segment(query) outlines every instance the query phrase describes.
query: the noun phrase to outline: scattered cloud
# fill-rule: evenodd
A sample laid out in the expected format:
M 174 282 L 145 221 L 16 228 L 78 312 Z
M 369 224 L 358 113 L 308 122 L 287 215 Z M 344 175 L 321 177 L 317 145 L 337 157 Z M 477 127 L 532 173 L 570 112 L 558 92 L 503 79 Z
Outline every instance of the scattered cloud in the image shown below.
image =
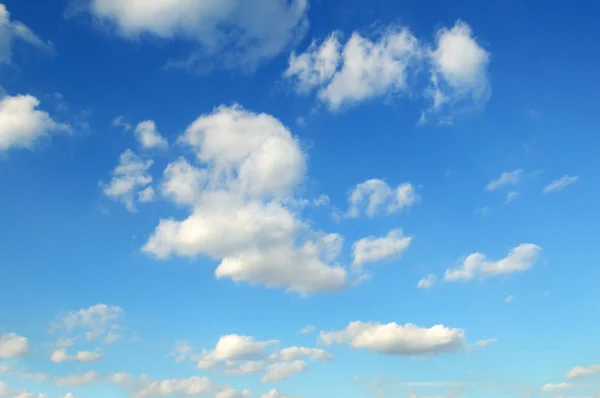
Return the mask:
M 333 356 L 322 349 L 291 346 L 293 347 L 288 347 L 281 350 L 277 353 L 270 355 L 269 359 L 273 360 L 277 360 L 289 362 L 297 360 L 303 358 L 308 358 L 313 361 L 318 361 L 327 362 L 333 359 Z
M 133 212 L 137 211 L 136 204 L 136 193 L 138 201 L 143 202 L 153 199 L 154 195 L 154 190 L 147 191 L 153 179 L 148 170 L 153 164 L 152 160 L 143 160 L 132 151 L 128 149 L 120 155 L 118 167 L 114 168 L 112 180 L 109 184 L 100 183 L 103 189 L 104 194 L 110 198 L 124 203 L 128 211 Z
M 491 181 L 486 185 L 485 190 L 490 191 L 494 191 L 508 185 L 515 185 L 522 181 L 526 170 L 520 169 L 516 170 L 502 173 L 500 177 L 496 179 Z
M 513 248 L 509 253 L 507 257 L 497 261 L 488 261 L 485 255 L 480 253 L 473 253 L 466 257 L 462 266 L 454 269 L 447 269 L 444 278 L 446 281 L 471 280 L 477 277 L 481 279 L 495 276 L 512 274 L 512 273 L 525 271 L 529 269 L 534 265 L 538 258 L 542 248 L 534 244 L 526 243 Z
M 556 192 L 560 191 L 564 189 L 568 186 L 576 182 L 580 178 L 577 176 L 572 176 L 564 175 L 564 176 L 554 181 L 542 189 L 542 193 L 549 193 Z
M 80 362 L 84 363 L 93 362 L 97 361 L 101 359 L 101 355 L 96 351 L 93 352 L 89 351 L 79 351 L 73 356 L 68 355 L 65 348 L 58 348 L 52 353 L 51 357 L 51 361 L 55 363 L 70 362 Z
M 436 282 L 437 278 L 435 275 L 431 274 L 426 277 L 418 281 L 417 287 L 420 289 L 428 289 L 434 286 Z
M 516 296 L 511 295 L 507 295 L 509 296 L 506 296 L 505 301 L 507 303 L 512 303 L 514 301 L 515 297 Z
M 332 332 L 320 332 L 320 339 L 325 345 L 338 344 L 346 344 L 356 349 L 367 349 L 377 353 L 398 356 L 411 356 L 415 355 L 426 356 L 447 352 L 457 351 L 466 347 L 466 340 L 462 329 L 449 328 L 442 325 L 437 325 L 430 328 L 420 327 L 413 324 L 399 325 L 395 323 L 383 324 L 375 322 L 352 322 L 343 330 Z
M 509 192 L 507 195 L 506 200 L 505 198 L 505 203 L 509 203 L 516 199 L 520 194 L 519 192 Z
M 44 138 L 48 138 L 51 133 L 70 132 L 72 128 L 67 124 L 57 123 L 47 112 L 37 109 L 41 102 L 36 97 L 29 95 L 6 96 L 0 97 L 0 124 L 2 128 L 0 131 L 0 152 L 5 152 L 12 149 L 22 148 L 33 150 L 38 142 Z M 2 9 L 0 3 L 0 14 Z
M 78 2 L 73 1 L 69 10 L 69 14 L 87 13 L 125 39 L 136 40 L 148 36 L 166 40 L 181 39 L 188 42 L 197 49 L 193 50 L 187 59 L 172 61 L 167 65 L 188 69 L 193 72 L 211 67 L 213 62 L 218 62 L 226 67 L 240 67 L 251 70 L 263 62 L 276 56 L 303 37 L 307 28 L 307 18 L 308 2 L 304 0 L 261 0 L 250 3 L 239 0 L 220 2 L 203 2 L 184 0 L 175 0 L 171 2 L 139 0 L 124 2 L 109 0 L 86 0 Z
M 499 340 L 496 338 L 492 338 L 490 339 L 480 340 L 475 342 L 473 345 L 475 347 L 479 348 L 483 348 L 496 343 Z
M 261 394 L 261 398 L 289 398 L 288 396 L 281 393 L 274 389 L 273 389 L 268 392 L 262 395 Z
M 29 349 L 28 338 L 18 335 L 14 333 L 9 333 L 4 335 L 0 335 L 0 359 L 10 359 L 22 357 L 28 353 Z
M 56 385 L 59 387 L 67 387 L 80 386 L 90 384 L 98 381 L 102 378 L 99 374 L 93 371 L 89 371 L 85 373 L 80 375 L 75 375 L 69 376 L 62 378 L 56 379 Z
M 566 378 L 573 379 L 578 379 L 587 377 L 596 374 L 600 374 L 600 364 L 596 364 L 588 367 L 577 366 L 568 371 L 565 375 Z
M 384 212 L 388 214 L 392 214 L 404 209 L 412 206 L 420 201 L 420 197 L 416 192 L 415 187 L 409 183 L 404 183 L 399 185 L 395 188 L 390 187 L 386 182 L 380 179 L 371 179 L 357 185 L 348 197 L 349 209 L 347 213 L 347 217 L 359 217 L 363 211 L 369 218 Z
M 301 360 L 294 360 L 296 361 L 284 362 L 278 362 L 271 364 L 267 366 L 265 375 L 262 377 L 261 381 L 264 383 L 270 383 L 288 379 L 298 373 L 308 369 L 308 365 L 305 361 Z
M 307 325 L 307 326 L 300 330 L 299 333 L 302 334 L 306 334 L 313 333 L 316 329 L 314 325 Z
M 209 369 L 214 367 L 221 363 L 228 361 L 249 360 L 265 358 L 265 349 L 270 345 L 279 343 L 277 340 L 259 341 L 255 341 L 252 337 L 229 334 L 231 335 L 222 336 L 217 343 L 216 347 L 211 352 L 204 350 L 200 356 L 197 367 L 201 369 Z
M 568 389 L 572 386 L 570 383 L 566 383 L 562 382 L 564 383 L 549 383 L 545 384 L 542 388 L 542 392 L 549 392 L 547 393 L 557 392 Z
M 51 42 L 46 42 L 41 39 L 29 28 L 21 22 L 11 20 L 10 14 L 5 5 L 0 3 L 0 64 L 7 64 L 11 63 L 13 50 L 14 41 L 21 41 L 29 44 L 50 55 L 54 55 L 54 49 Z
M 166 139 L 160 134 L 154 121 L 148 120 L 139 123 L 135 128 L 134 133 L 140 145 L 144 149 L 163 149 L 168 147 L 168 143 Z
M 353 253 L 354 259 L 352 265 L 355 271 L 360 272 L 364 264 L 371 263 L 392 258 L 398 258 L 402 253 L 408 249 L 413 237 L 405 237 L 403 233 L 402 229 L 392 229 L 385 237 L 376 237 L 372 236 L 361 239 L 354 243 L 353 248 Z
M 171 351 L 171 355 L 176 357 L 175 362 L 179 363 L 183 362 L 189 358 L 193 351 L 193 347 L 186 341 L 176 342 L 174 349 Z

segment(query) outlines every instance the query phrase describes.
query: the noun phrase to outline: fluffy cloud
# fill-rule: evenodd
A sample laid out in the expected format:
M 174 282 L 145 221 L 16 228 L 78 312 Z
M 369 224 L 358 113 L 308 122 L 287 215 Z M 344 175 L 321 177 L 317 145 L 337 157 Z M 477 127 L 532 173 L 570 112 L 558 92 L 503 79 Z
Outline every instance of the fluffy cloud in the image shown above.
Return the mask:
M 534 265 L 538 258 L 542 248 L 534 244 L 524 243 L 512 249 L 509 253 L 507 257 L 497 261 L 488 261 L 485 255 L 481 253 L 473 253 L 466 257 L 462 266 L 454 269 L 448 269 L 446 270 L 444 279 L 448 281 L 467 280 L 471 280 L 477 277 L 481 279 L 494 276 L 505 275 L 517 272 L 522 272 L 528 270 Z
M 64 387 L 79 386 L 88 384 L 93 383 L 100 380 L 100 375 L 93 371 L 89 371 L 81 375 L 75 375 L 69 376 L 62 378 L 56 379 L 56 385 L 59 387 Z
M 524 176 L 525 170 L 521 169 L 516 170 L 502 173 L 499 178 L 491 181 L 486 185 L 485 189 L 488 191 L 493 191 L 508 185 L 516 185 L 521 181 Z
M 265 375 L 262 377 L 261 381 L 264 383 L 268 383 L 275 382 L 288 379 L 298 373 L 308 369 L 308 365 L 305 361 L 301 360 L 297 360 L 289 362 L 278 362 L 271 364 L 267 366 Z
M 600 374 L 600 364 L 595 364 L 597 365 L 592 365 L 588 367 L 577 366 L 568 371 L 565 375 L 566 378 L 573 379 L 577 379 L 582 378 L 596 374 Z
M 20 336 L 14 333 L 8 333 L 10 334 L 0 335 L 0 359 L 9 359 L 21 357 L 27 354 L 29 349 L 27 337 Z
M 136 193 L 139 201 L 146 202 L 154 196 L 152 188 L 147 186 L 152 183 L 152 177 L 148 171 L 153 162 L 149 160 L 144 161 L 129 149 L 120 155 L 119 163 L 113 172 L 113 178 L 109 184 L 101 183 L 105 195 L 114 200 L 118 200 L 124 203 L 126 207 L 131 213 L 137 210 L 135 205 L 136 199 Z M 148 187 L 152 191 L 145 191 Z
M 274 389 L 273 389 L 268 392 L 262 395 L 261 394 L 261 398 L 287 398 L 289 397 L 281 393 Z
M 198 364 L 198 368 L 203 369 L 209 369 L 214 367 L 223 362 L 230 361 L 244 360 L 259 359 L 265 356 L 264 352 L 267 346 L 277 343 L 277 340 L 261 341 L 255 341 L 252 337 L 230 334 L 220 338 L 216 346 L 212 351 L 208 352 L 204 350 L 200 357 Z
M 141 147 L 145 149 L 164 148 L 168 147 L 168 142 L 164 137 L 160 135 L 156 126 L 155 122 L 151 120 L 147 120 L 139 123 L 136 127 L 134 131 L 136 138 L 141 146 Z
M 411 206 L 420 201 L 420 197 L 416 192 L 415 187 L 409 183 L 404 183 L 399 185 L 395 188 L 390 187 L 386 182 L 380 179 L 371 179 L 359 184 L 358 184 L 350 194 L 348 200 L 350 206 L 347 215 L 349 217 L 358 217 L 364 211 L 367 216 L 372 217 L 383 212 L 390 214 L 394 213 Z
M 241 391 L 236 390 L 232 388 L 225 388 L 227 389 L 221 391 L 216 394 L 215 398 L 242 398 L 251 395 L 251 394 L 250 390 L 245 389 Z
M 314 41 L 305 52 L 299 55 L 291 54 L 285 76 L 294 82 L 298 92 L 304 93 L 317 86 L 319 99 L 328 105 L 331 110 L 336 110 L 345 105 L 351 105 L 373 98 L 408 90 L 407 81 L 407 68 L 421 55 L 421 49 L 417 40 L 408 29 L 391 27 L 374 41 L 354 32 L 343 46 L 339 42 L 340 34 L 336 32 L 332 34 L 319 45 Z
M 68 132 L 72 129 L 66 124 L 56 123 L 47 112 L 37 109 L 40 103 L 38 99 L 30 95 L 18 95 L 16 96 L 5 96 L 0 99 L 0 127 L 0 152 L 2 152 L 17 148 L 22 148 L 33 149 L 38 142 L 43 138 L 48 137 L 50 133 L 63 132 Z
M 221 106 L 209 115 L 203 115 L 188 127 L 178 141 L 195 151 L 197 160 L 202 166 L 197 168 L 181 158 L 168 166 L 162 188 L 163 194 L 180 204 L 188 204 L 192 209 L 192 214 L 185 220 L 163 219 L 142 250 L 163 260 L 174 254 L 193 258 L 201 254 L 220 261 L 215 273 L 217 278 L 225 278 L 273 287 L 284 287 L 302 294 L 338 289 L 346 285 L 346 270 L 334 263 L 340 252 L 343 240 L 339 235 L 315 231 L 287 205 L 304 177 L 306 168 L 306 157 L 297 141 L 286 127 L 270 115 L 252 113 L 238 106 L 228 107 Z
M 263 361 L 259 360 L 260 361 L 247 361 L 240 363 L 233 361 L 227 361 L 226 364 L 227 368 L 225 371 L 226 374 L 238 375 L 242 375 L 256 373 L 262 371 L 265 365 Z
M 567 389 L 571 387 L 571 384 L 562 382 L 564 383 L 549 383 L 545 384 L 542 388 L 542 392 L 547 392 L 549 393 L 561 391 Z
M 0 63 L 11 63 L 13 42 L 17 40 L 25 42 L 49 54 L 53 54 L 54 50 L 52 44 L 41 39 L 29 28 L 21 22 L 17 21 L 11 21 L 10 14 L 5 5 L 0 3 Z
M 191 68 L 198 67 L 197 62 L 222 57 L 226 66 L 241 66 L 247 68 L 253 68 L 262 61 L 267 60 L 277 55 L 304 35 L 307 25 L 306 13 L 309 3 L 305 0 L 259 0 L 251 3 L 241 0 L 210 1 L 177 0 L 166 2 L 162 0 L 134 0 L 125 2 L 113 0 L 83 0 L 83 7 L 75 7 L 75 1 L 70 11 L 82 11 L 90 13 L 99 20 L 115 28 L 116 32 L 125 38 L 134 40 L 144 35 L 150 35 L 164 39 L 182 38 L 200 46 L 199 50 L 191 55 L 188 60 L 176 64 Z
M 580 178 L 577 176 L 570 176 L 566 175 L 554 181 L 545 187 L 542 192 L 545 193 L 550 193 L 560 191 L 572 184 L 576 182 Z
M 457 21 L 452 29 L 442 28 L 437 31 L 435 47 L 429 51 L 429 58 L 432 66 L 431 73 L 430 85 L 426 91 L 432 102 L 431 106 L 422 116 L 421 121 L 425 121 L 428 114 L 457 106 L 466 106 L 467 108 L 480 107 L 489 99 L 491 92 L 488 75 L 488 67 L 490 60 L 490 54 L 476 40 L 469 25 L 462 21 Z
M 400 325 L 394 323 L 384 324 L 372 322 L 352 322 L 343 330 L 331 332 L 320 332 L 320 339 L 325 345 L 338 344 L 347 344 L 356 349 L 366 349 L 378 353 L 390 355 L 431 355 L 459 350 L 466 347 L 466 340 L 462 329 L 449 328 L 442 325 L 436 325 L 430 328 L 420 327 L 412 324 Z
M 214 394 L 218 392 L 218 387 L 207 377 L 194 376 L 186 379 L 168 379 L 157 381 L 146 379 L 140 380 L 138 388 L 131 394 L 135 398 L 141 398 L 164 397 L 173 395 L 182 396 L 202 396 L 210 393 Z
M 420 289 L 426 289 L 430 288 L 434 286 L 437 278 L 435 275 L 428 275 L 428 276 L 418 281 L 417 287 Z
M 398 257 L 408 248 L 412 240 L 412 237 L 404 237 L 402 229 L 393 229 L 384 237 L 369 237 L 361 239 L 354 243 L 353 248 L 354 261 L 352 265 L 355 270 L 360 270 L 363 264 L 375 262 L 393 257 Z
M 277 354 L 272 354 L 269 358 L 274 360 L 287 361 L 294 361 L 306 357 L 314 361 L 321 361 L 326 362 L 333 359 L 333 355 L 329 354 L 325 350 L 321 349 L 302 347 L 288 347 L 281 350 Z
M 101 355 L 97 352 L 85 351 L 78 351 L 75 355 L 71 356 L 67 354 L 66 349 L 60 348 L 54 351 L 51 356 L 51 360 L 56 363 L 69 362 L 82 362 L 84 363 L 97 361 L 101 359 Z

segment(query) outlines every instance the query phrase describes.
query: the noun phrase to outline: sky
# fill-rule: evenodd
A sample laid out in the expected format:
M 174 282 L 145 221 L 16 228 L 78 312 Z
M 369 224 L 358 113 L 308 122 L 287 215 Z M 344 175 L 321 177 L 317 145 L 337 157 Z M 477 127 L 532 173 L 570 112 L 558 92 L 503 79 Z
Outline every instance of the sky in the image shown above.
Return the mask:
M 600 81 L 595 79 L 600 61 L 597 5 L 535 0 L 476 1 L 254 0 L 0 0 L 0 351 L 0 398 L 145 398 L 162 397 L 267 398 L 600 397 L 600 256 L 598 249 L 600 171 Z

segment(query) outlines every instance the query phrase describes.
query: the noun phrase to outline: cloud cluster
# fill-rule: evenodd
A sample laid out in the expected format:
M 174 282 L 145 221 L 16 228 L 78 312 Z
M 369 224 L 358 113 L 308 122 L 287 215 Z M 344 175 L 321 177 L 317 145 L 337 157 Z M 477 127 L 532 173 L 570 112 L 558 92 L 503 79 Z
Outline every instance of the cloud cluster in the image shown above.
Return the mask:
M 358 217 L 364 212 L 369 218 L 381 213 L 392 214 L 404 209 L 412 206 L 420 201 L 420 197 L 411 183 L 403 183 L 393 188 L 384 181 L 380 179 L 370 179 L 357 185 L 348 196 L 349 208 L 345 216 L 353 218 Z

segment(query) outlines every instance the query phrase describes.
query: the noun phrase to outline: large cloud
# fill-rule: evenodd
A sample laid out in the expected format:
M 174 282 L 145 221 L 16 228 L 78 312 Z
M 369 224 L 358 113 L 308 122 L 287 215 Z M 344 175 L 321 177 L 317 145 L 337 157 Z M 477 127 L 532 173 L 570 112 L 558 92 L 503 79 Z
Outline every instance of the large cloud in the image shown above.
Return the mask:
M 347 344 L 356 349 L 367 349 L 374 352 L 390 355 L 430 355 L 459 350 L 466 347 L 466 340 L 462 329 L 449 328 L 442 325 L 436 325 L 430 328 L 420 327 L 412 324 L 400 325 L 394 323 L 384 324 L 373 322 L 352 322 L 344 330 L 320 333 L 320 339 L 325 345 L 338 344 Z
M 33 149 L 38 142 L 44 137 L 48 137 L 50 133 L 64 132 L 68 132 L 72 129 L 66 124 L 59 123 L 52 119 L 47 112 L 37 109 L 40 104 L 38 99 L 30 95 L 19 95 L 15 96 L 6 96 L 0 99 L 0 136 L 0 153 L 15 148 L 20 148 Z
M 160 0 L 85 0 L 72 3 L 80 5 L 70 10 L 88 12 L 100 21 L 105 22 L 114 27 L 118 34 L 128 39 L 136 39 L 144 35 L 167 39 L 180 38 L 199 44 L 200 49 L 186 60 L 176 64 L 190 68 L 197 68 L 197 61 L 207 61 L 216 57 L 224 57 L 223 61 L 229 66 L 255 67 L 262 61 L 272 58 L 281 52 L 304 35 L 307 24 L 306 14 L 308 7 L 308 0 L 259 0 L 250 2 L 242 0 L 174 0 L 170 1 Z
M 28 43 L 49 54 L 53 54 L 54 50 L 52 44 L 41 39 L 29 28 L 21 22 L 11 20 L 10 15 L 5 5 L 0 3 L 0 63 L 11 63 L 13 42 L 19 40 Z
M 180 159 L 166 167 L 162 193 L 179 204 L 187 205 L 192 208 L 190 216 L 185 220 L 163 219 L 142 249 L 162 260 L 174 255 L 190 257 L 205 255 L 220 262 L 215 272 L 217 277 L 274 287 L 283 287 L 303 294 L 338 289 L 346 285 L 346 269 L 333 263 L 341 251 L 342 239 L 339 235 L 315 231 L 287 204 L 303 181 L 306 169 L 306 157 L 292 133 L 276 119 L 269 115 L 252 113 L 238 106 L 229 107 L 221 106 L 210 114 L 201 116 L 189 126 L 178 141 L 195 152 L 199 167 L 193 166 L 185 160 Z

